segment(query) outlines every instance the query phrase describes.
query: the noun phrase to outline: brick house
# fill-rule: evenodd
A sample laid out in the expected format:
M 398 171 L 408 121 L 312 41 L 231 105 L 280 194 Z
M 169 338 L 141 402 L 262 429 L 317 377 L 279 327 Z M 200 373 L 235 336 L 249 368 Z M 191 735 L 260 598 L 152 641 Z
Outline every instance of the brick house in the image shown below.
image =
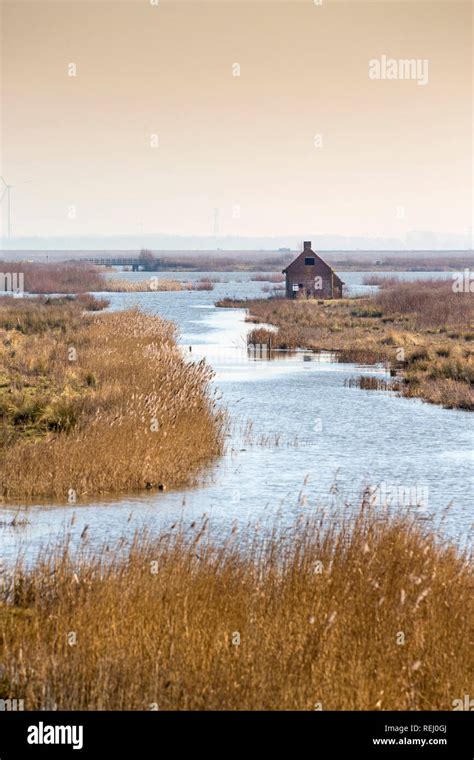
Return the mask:
M 305 297 L 323 299 L 336 299 L 342 297 L 342 289 L 344 284 L 330 266 L 318 255 L 311 250 L 311 241 L 305 241 L 304 250 L 281 272 L 286 275 L 286 298 Z

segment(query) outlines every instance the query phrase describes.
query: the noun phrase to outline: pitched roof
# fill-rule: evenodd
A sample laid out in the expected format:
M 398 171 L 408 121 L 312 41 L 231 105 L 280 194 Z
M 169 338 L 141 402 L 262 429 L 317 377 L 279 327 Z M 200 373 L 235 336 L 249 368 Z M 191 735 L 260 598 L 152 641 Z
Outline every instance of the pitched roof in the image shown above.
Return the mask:
M 328 263 L 318 254 L 314 252 L 311 248 L 305 247 L 303 251 L 284 269 L 282 271 L 283 274 L 286 274 L 301 258 L 311 256 L 320 261 L 334 276 L 334 277 L 338 279 L 341 284 L 345 284 L 343 282 Z

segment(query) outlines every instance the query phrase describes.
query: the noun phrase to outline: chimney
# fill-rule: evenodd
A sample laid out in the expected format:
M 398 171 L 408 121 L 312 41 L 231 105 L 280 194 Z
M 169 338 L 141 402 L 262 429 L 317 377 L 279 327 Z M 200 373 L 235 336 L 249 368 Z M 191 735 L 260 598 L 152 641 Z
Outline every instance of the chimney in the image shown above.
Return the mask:
M 311 241 L 305 241 L 304 244 L 304 251 L 311 250 Z

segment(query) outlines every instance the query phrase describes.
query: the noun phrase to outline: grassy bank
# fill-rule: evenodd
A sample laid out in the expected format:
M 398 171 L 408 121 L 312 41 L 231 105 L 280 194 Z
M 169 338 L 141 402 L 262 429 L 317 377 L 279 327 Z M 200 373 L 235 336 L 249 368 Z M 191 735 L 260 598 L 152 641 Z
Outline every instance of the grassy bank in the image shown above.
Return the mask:
M 209 394 L 210 369 L 203 364 L 186 364 L 177 346 L 174 326 L 169 322 L 134 311 L 86 316 L 79 301 L 32 300 L 5 298 L 0 300 L 0 494 L 4 500 L 46 498 L 71 501 L 100 494 L 124 492 L 186 484 L 196 476 L 201 465 L 221 452 L 222 421 Z
M 28 261 L 0 261 L 0 273 L 14 275 L 18 278 L 20 274 L 23 275 L 23 288 L 25 292 L 36 294 L 64 294 L 85 293 L 91 291 L 101 291 L 105 279 L 99 270 L 89 264 L 78 264 L 70 262 L 46 263 L 39 263 Z M 6 283 L 0 282 L 2 292 L 8 290 Z
M 404 380 L 401 391 L 406 396 L 416 397 L 451 408 L 474 410 L 474 331 L 474 298 L 470 292 L 454 293 L 450 281 L 427 281 L 405 282 L 390 280 L 381 291 L 371 297 L 331 301 L 267 299 L 237 301 L 225 300 L 217 304 L 223 306 L 249 308 L 251 321 L 268 323 L 277 326 L 277 332 L 270 335 L 260 328 L 249 338 L 253 342 L 264 342 L 267 336 L 273 347 L 293 349 L 299 347 L 317 351 L 322 350 L 337 351 L 341 361 L 353 361 L 367 363 L 384 362 Z
M 123 278 L 119 275 L 115 278 L 106 277 L 104 271 L 89 264 L 63 262 L 59 261 L 55 264 L 51 263 L 41 263 L 26 261 L 12 262 L 0 261 L 0 283 L 1 292 L 6 292 L 12 289 L 17 290 L 19 286 L 19 275 L 23 276 L 23 289 L 26 293 L 37 294 L 69 294 L 93 292 L 153 292 L 191 290 L 213 290 L 215 278 L 206 277 L 190 282 L 181 282 L 176 280 L 160 279 L 157 275 L 153 275 L 146 279 L 138 280 L 131 280 Z
M 214 282 L 209 279 L 202 279 L 187 283 L 174 280 L 160 279 L 156 276 L 145 280 L 138 280 L 132 281 L 121 278 L 104 280 L 101 290 L 105 292 L 154 292 L 167 291 L 202 290 L 214 290 Z
M 18 564 L 11 585 L 5 577 L 0 608 L 1 698 L 24 698 L 26 709 L 201 709 L 448 710 L 472 688 L 473 573 L 466 554 L 438 540 L 407 515 L 378 516 L 364 503 L 355 522 L 324 512 L 298 520 L 291 530 L 275 530 L 266 542 L 252 527 L 231 534 L 223 546 L 212 545 L 204 523 L 185 533 L 179 525 L 156 539 L 141 535 L 123 548 L 73 558 L 64 547 L 52 552 L 27 571 Z

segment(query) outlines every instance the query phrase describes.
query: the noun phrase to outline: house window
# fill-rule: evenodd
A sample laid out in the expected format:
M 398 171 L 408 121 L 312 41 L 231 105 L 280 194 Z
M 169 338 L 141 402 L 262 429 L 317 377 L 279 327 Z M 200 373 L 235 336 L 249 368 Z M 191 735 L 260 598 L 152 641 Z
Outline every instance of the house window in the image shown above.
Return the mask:
M 314 265 L 315 263 L 315 259 L 312 257 L 306 257 L 305 260 L 305 265 Z
M 292 286 L 292 290 L 294 291 L 298 291 L 299 287 L 298 284 L 293 284 Z

